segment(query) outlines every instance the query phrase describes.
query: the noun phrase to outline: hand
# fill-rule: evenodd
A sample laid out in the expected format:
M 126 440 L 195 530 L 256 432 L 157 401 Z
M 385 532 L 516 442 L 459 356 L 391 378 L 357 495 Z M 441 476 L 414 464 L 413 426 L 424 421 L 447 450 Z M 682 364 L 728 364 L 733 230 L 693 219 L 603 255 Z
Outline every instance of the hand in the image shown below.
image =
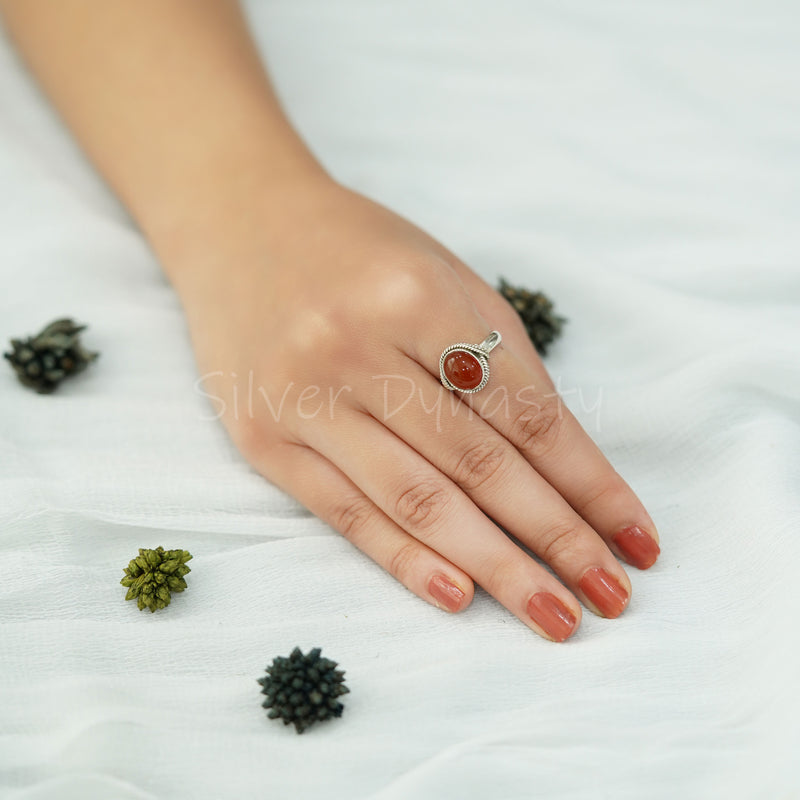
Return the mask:
M 185 306 L 201 372 L 233 439 L 256 468 L 323 518 L 425 600 L 455 612 L 469 604 L 475 580 L 531 628 L 553 640 L 565 640 L 580 623 L 579 600 L 598 613 L 616 617 L 628 602 L 631 586 L 614 553 L 645 569 L 659 554 L 654 525 L 635 496 L 561 404 L 514 311 L 494 291 L 441 245 L 399 217 L 331 182 L 281 110 L 237 3 L 149 2 L 48 4 L 47 13 L 30 0 L 0 0 L 4 21 L 34 73 L 80 141 L 141 228 L 179 292 Z M 449 343 L 481 341 L 496 328 L 504 341 L 491 355 L 491 381 L 481 392 L 458 399 L 438 382 L 438 356 Z M 512 542 L 497 525 L 502 526 L 553 568 L 561 582 Z M 240 409 L 236 395 L 241 376 L 247 376 L 248 402 Z M 152 58 L 169 41 L 169 60 Z
M 171 271 L 187 312 L 205 392 L 241 451 L 255 468 L 322 518 L 424 600 L 453 612 L 468 606 L 476 581 L 532 630 L 554 641 L 563 641 L 579 626 L 582 603 L 596 613 L 616 618 L 630 601 L 630 581 L 614 555 L 644 569 L 658 556 L 655 526 L 642 505 L 560 401 L 515 311 L 487 284 L 436 241 L 395 214 L 325 178 L 282 191 L 279 203 L 268 195 L 229 216 L 236 221 L 209 235 L 200 245 L 174 244 Z M 490 355 L 491 378 L 479 393 L 459 395 L 445 390 L 439 382 L 439 357 L 445 346 L 459 341 L 480 343 L 492 329 L 500 331 L 504 341 Z M 551 567 L 557 578 L 512 541 L 500 525 Z

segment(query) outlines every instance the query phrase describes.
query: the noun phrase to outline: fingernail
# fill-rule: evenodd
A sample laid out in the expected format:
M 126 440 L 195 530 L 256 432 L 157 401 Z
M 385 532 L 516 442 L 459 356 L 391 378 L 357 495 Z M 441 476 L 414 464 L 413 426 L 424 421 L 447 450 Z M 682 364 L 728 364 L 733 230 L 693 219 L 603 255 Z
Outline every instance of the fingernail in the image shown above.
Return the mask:
M 632 526 L 623 530 L 613 537 L 614 542 L 628 562 L 640 569 L 646 569 L 654 564 L 660 552 L 660 547 L 653 537 L 640 527 Z
M 555 642 L 562 642 L 568 638 L 575 628 L 576 618 L 560 600 L 550 593 L 537 593 L 532 596 L 528 602 L 527 609 L 528 613 L 535 623 L 547 633 Z
M 614 618 L 620 615 L 626 606 L 629 596 L 627 592 L 614 577 L 605 570 L 600 568 L 591 568 L 584 574 L 579 583 L 580 588 L 590 601 L 600 612 L 605 617 Z
M 456 585 L 443 576 L 439 575 L 434 575 L 429 582 L 428 590 L 437 602 L 448 610 L 454 612 L 458 611 L 466 593 Z

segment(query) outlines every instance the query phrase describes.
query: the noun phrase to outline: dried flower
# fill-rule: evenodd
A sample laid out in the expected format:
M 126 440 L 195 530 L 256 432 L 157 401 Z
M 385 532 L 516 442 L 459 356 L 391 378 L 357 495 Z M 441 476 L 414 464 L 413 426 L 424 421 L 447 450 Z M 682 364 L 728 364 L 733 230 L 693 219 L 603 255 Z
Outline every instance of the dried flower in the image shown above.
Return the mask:
M 171 602 L 171 593 L 183 591 L 188 586 L 183 576 L 190 572 L 190 568 L 184 564 L 193 557 L 187 550 L 165 550 L 160 546 L 155 549 L 139 549 L 139 555 L 130 561 L 129 565 L 124 570 L 125 576 L 119 583 L 129 588 L 125 600 L 137 599 L 139 609 L 149 608 L 151 612 L 164 608 Z
M 518 313 L 536 350 L 542 355 L 546 355 L 547 348 L 561 333 L 563 324 L 568 320 L 553 313 L 553 302 L 541 292 L 532 292 L 521 287 L 514 287 L 501 278 L 498 290 Z
M 282 718 L 285 725 L 294 724 L 298 735 L 315 722 L 341 716 L 344 707 L 336 698 L 350 691 L 344 684 L 344 672 L 335 670 L 337 663 L 321 656 L 321 648 L 314 648 L 305 656 L 297 646 L 288 657 L 276 657 L 266 669 L 267 675 L 256 681 L 263 686 L 261 693 L 267 696 L 261 706 L 271 709 L 268 714 L 269 719 Z
M 37 336 L 11 340 L 12 351 L 3 354 L 13 367 L 20 382 L 40 393 L 51 393 L 65 377 L 78 373 L 97 357 L 99 353 L 87 351 L 80 343 L 79 335 L 86 327 L 77 325 L 70 319 L 60 319 L 48 324 Z

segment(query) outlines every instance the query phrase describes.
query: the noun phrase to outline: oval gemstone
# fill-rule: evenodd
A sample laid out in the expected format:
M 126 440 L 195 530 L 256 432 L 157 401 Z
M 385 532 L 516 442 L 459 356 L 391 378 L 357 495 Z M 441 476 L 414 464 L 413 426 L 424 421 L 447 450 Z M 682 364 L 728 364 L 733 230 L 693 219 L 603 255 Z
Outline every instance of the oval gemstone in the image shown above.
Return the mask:
M 444 375 L 450 383 L 458 389 L 465 390 L 475 389 L 481 382 L 483 378 L 483 369 L 479 361 L 473 354 L 463 350 L 454 350 L 445 357 L 443 368 Z

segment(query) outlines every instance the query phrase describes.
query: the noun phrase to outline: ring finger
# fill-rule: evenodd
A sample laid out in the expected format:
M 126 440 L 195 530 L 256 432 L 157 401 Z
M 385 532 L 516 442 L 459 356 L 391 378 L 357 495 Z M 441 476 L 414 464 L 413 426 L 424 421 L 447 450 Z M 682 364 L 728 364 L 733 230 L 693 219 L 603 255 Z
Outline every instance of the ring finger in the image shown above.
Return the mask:
M 546 638 L 562 642 L 575 631 L 581 618 L 580 605 L 568 590 L 551 574 L 527 555 L 495 526 L 460 488 L 419 454 L 367 413 L 353 409 L 347 418 L 338 417 L 335 426 L 320 422 L 304 429 L 302 439 L 335 465 L 400 528 L 466 572 L 525 624 Z M 361 445 L 353 448 L 354 440 Z
M 627 575 L 602 539 L 574 510 L 553 487 L 536 472 L 515 447 L 457 397 L 446 390 L 418 365 L 409 361 L 403 380 L 390 387 L 387 375 L 372 397 L 367 410 L 464 491 L 477 506 L 549 564 L 572 591 L 594 612 L 607 617 L 618 617 L 626 607 L 632 590 Z M 399 413 L 394 413 L 401 401 L 409 399 Z M 413 395 L 406 394 L 409 382 L 413 390 Z

